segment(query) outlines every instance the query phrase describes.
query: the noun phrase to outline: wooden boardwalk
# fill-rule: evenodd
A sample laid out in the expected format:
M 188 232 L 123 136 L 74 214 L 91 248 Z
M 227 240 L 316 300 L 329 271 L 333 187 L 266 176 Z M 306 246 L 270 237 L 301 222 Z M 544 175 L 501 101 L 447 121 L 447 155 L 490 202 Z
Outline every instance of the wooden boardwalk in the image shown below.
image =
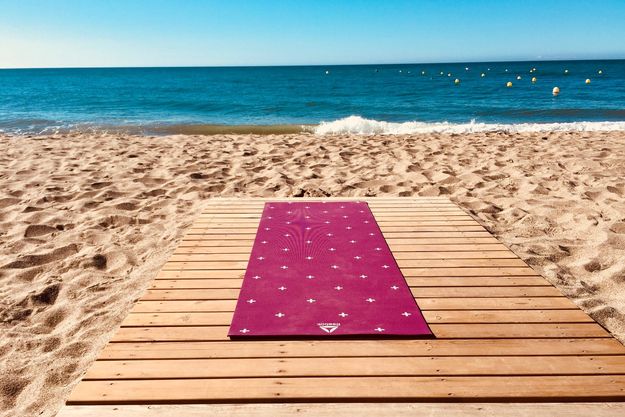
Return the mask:
M 176 404 L 246 402 L 459 402 L 625 401 L 625 347 L 453 203 L 442 198 L 360 198 L 368 202 L 436 338 L 409 340 L 229 341 L 226 335 L 265 200 L 211 200 L 152 284 L 68 399 L 68 405 Z M 66 407 L 63 413 L 77 413 L 90 407 Z

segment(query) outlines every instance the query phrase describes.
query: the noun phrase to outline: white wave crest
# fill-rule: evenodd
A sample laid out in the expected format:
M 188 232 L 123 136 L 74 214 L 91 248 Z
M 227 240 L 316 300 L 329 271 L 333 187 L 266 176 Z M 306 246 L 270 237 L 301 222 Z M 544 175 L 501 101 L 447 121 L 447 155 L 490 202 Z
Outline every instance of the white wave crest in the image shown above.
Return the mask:
M 500 132 L 514 133 L 527 132 L 586 131 L 590 132 L 609 131 L 625 131 L 625 122 L 580 122 L 558 123 L 526 123 L 514 124 L 480 123 L 473 121 L 469 123 L 460 123 L 438 122 L 430 123 L 414 121 L 399 123 L 380 121 L 363 118 L 359 116 L 351 116 L 330 122 L 322 122 L 312 130 L 318 135 L 349 134 L 370 135 L 377 134 L 396 135 L 422 133 L 455 133 Z

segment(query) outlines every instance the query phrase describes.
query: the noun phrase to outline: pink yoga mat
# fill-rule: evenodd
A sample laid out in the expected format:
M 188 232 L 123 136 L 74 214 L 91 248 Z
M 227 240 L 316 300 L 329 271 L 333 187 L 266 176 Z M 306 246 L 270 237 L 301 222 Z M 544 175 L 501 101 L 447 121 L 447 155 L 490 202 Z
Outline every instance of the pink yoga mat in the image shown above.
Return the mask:
M 272 202 L 265 205 L 229 332 L 229 338 L 277 337 L 282 338 L 311 337 L 325 338 L 344 337 L 385 337 L 432 336 L 431 332 L 406 283 L 371 211 L 365 202 Z

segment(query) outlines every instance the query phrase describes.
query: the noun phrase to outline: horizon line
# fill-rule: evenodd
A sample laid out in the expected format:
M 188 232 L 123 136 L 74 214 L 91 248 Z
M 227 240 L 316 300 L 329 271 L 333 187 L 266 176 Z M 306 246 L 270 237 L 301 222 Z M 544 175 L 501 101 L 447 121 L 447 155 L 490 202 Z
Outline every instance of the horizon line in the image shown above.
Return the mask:
M 592 61 L 624 61 L 625 57 L 618 58 L 580 58 L 558 59 L 529 59 L 507 60 L 491 60 L 430 62 L 402 62 L 380 63 L 363 63 L 341 64 L 276 64 L 254 65 L 169 65 L 150 66 L 148 65 L 140 66 L 73 66 L 63 67 L 59 66 L 43 67 L 0 67 L 0 70 L 41 70 L 64 69 L 136 69 L 159 68 L 260 68 L 283 67 L 328 67 L 351 66 L 377 66 L 420 65 L 438 65 L 461 64 L 478 64 L 482 63 L 486 64 L 505 63 L 544 62 L 555 62 Z

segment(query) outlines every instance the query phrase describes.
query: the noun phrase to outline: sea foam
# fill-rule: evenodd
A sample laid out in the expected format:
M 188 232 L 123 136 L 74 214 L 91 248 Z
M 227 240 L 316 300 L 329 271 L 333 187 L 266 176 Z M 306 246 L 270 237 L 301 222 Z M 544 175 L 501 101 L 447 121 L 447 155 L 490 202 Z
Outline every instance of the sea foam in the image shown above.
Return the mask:
M 368 135 L 379 134 L 394 135 L 424 133 L 456 133 L 501 132 L 513 133 L 528 132 L 566 132 L 570 131 L 577 132 L 585 131 L 590 132 L 625 131 L 625 122 L 581 122 L 559 123 L 525 123 L 515 124 L 481 123 L 473 121 L 466 123 L 433 122 L 431 123 L 414 121 L 398 123 L 394 122 L 379 121 L 358 116 L 351 116 L 329 122 L 322 122 L 313 128 L 314 133 L 320 135 L 343 134 L 353 134 Z

